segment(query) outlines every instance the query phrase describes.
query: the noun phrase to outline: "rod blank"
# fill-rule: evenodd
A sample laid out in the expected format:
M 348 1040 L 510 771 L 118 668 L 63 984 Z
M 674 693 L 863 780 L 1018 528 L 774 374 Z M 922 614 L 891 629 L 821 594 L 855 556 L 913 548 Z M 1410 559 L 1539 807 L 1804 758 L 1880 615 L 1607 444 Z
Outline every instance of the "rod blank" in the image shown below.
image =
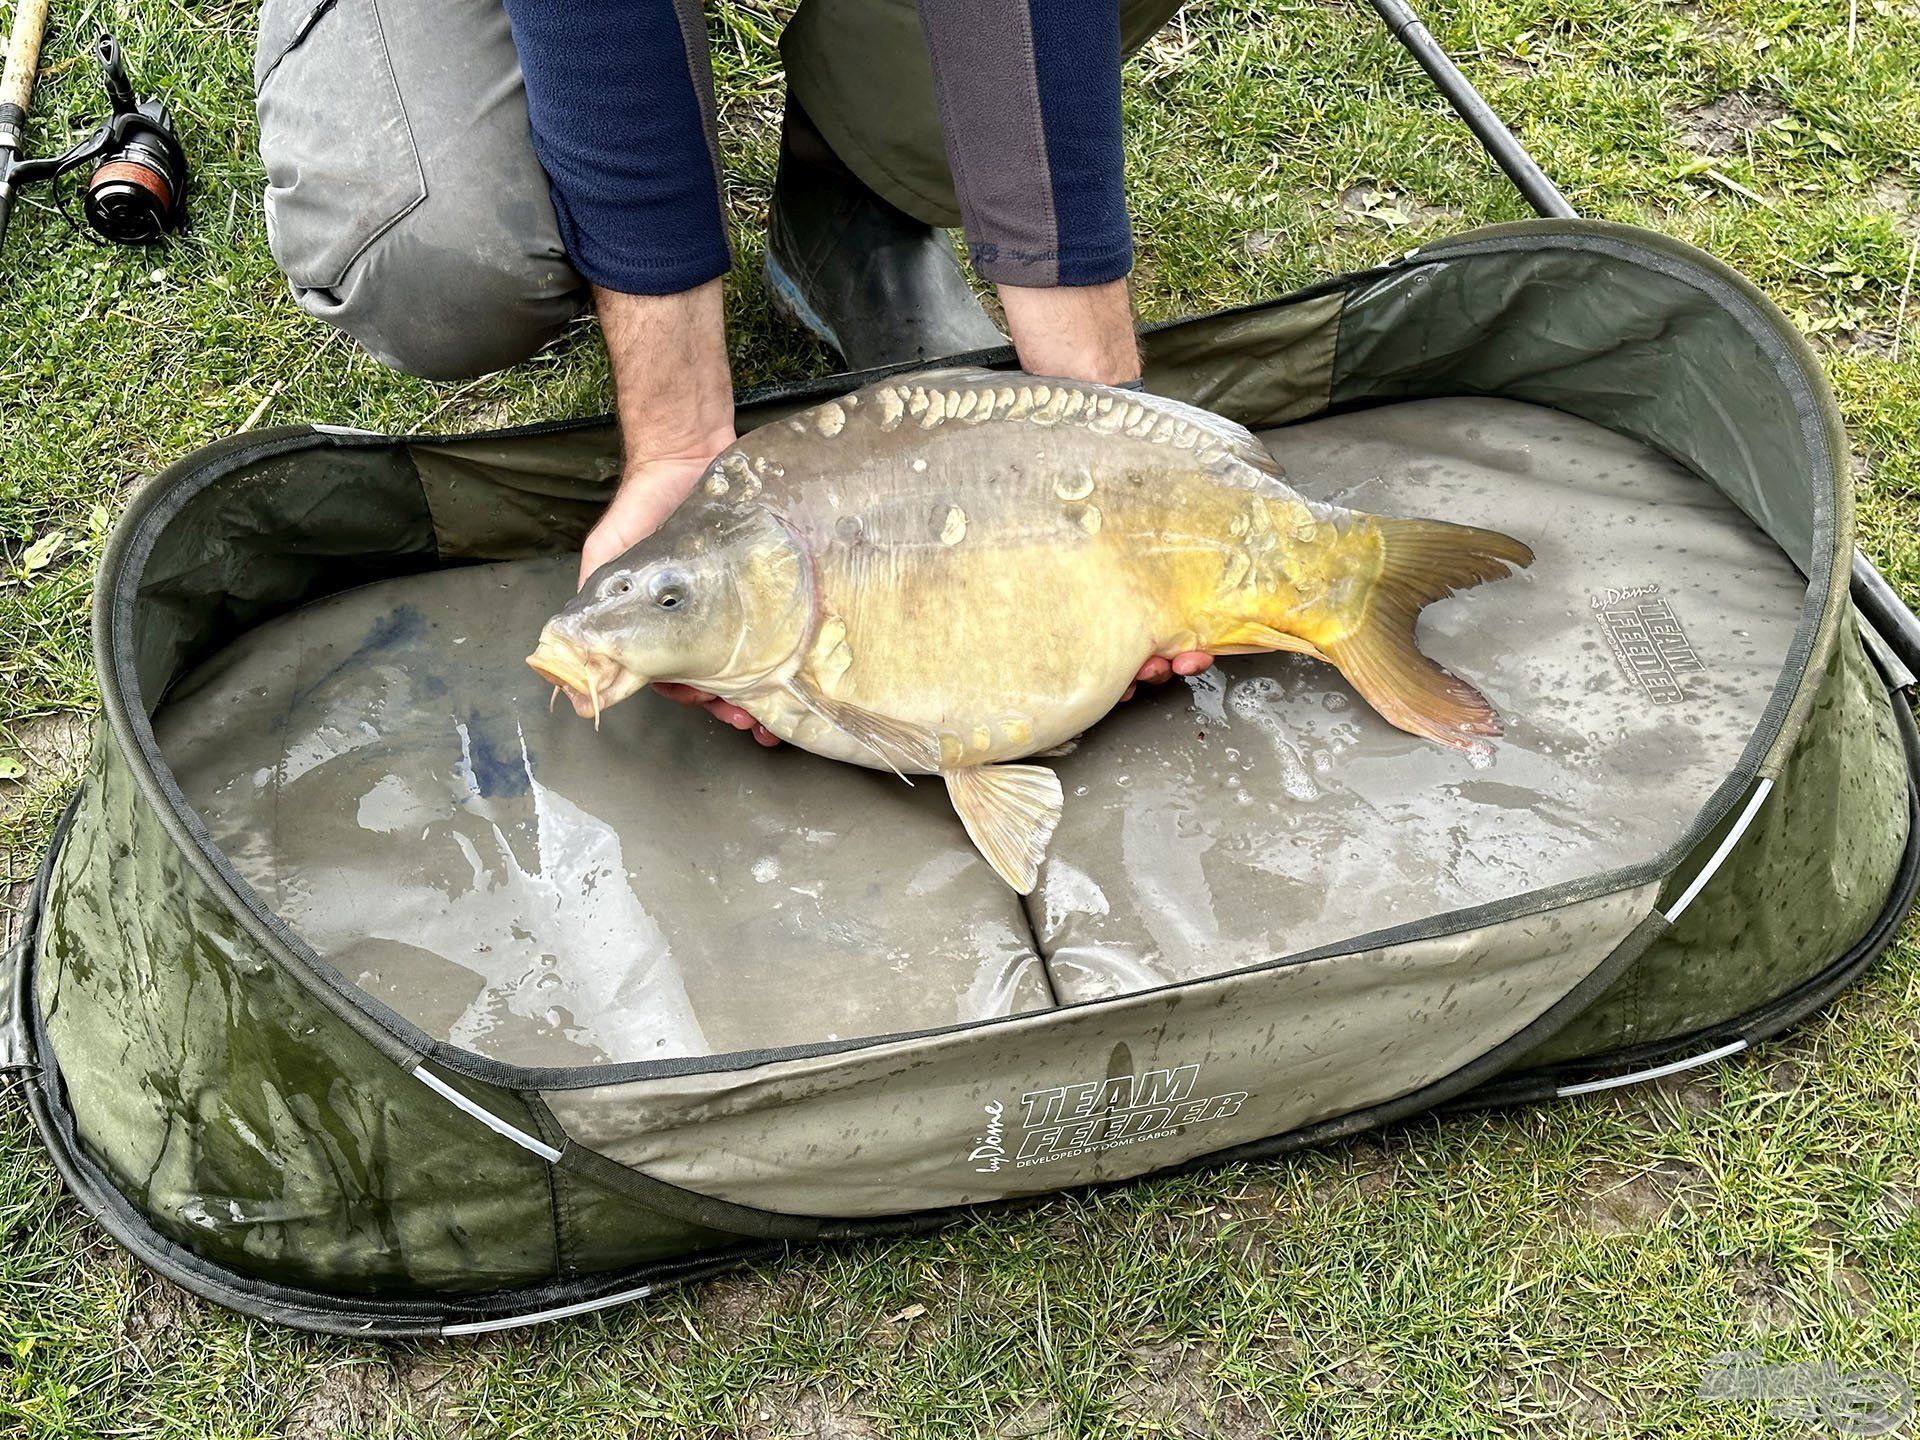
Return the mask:
M 1422 67 L 1489 154 L 1539 215 L 1549 218 L 1576 218 L 1575 209 L 1500 119 L 1404 0 L 1369 0 L 1395 37 Z

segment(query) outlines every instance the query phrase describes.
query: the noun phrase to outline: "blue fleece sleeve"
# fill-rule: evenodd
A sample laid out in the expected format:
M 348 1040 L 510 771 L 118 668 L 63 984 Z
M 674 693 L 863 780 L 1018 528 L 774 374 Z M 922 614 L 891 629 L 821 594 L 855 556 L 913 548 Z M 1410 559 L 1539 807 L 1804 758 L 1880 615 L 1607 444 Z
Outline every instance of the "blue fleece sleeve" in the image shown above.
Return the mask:
M 1132 264 L 1132 240 L 1124 193 L 1120 85 L 1122 50 L 1118 0 L 918 0 L 932 60 L 943 134 L 975 268 L 991 281 L 1030 286 L 1099 284 L 1125 276 Z
M 729 268 L 709 66 L 698 0 L 505 0 L 525 81 L 533 144 L 547 175 L 563 241 L 574 267 L 593 284 L 624 293 L 669 295 L 724 275 Z

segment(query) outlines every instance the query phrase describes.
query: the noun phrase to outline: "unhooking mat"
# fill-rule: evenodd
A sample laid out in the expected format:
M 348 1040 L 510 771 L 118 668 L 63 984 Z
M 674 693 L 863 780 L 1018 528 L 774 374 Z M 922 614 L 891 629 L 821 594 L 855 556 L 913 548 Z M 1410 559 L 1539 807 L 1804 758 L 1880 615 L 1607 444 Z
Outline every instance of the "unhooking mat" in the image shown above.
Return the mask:
M 1538 551 L 1528 573 L 1430 606 L 1420 625 L 1423 649 L 1484 688 L 1501 713 L 1506 734 L 1480 755 L 1451 753 L 1390 728 L 1327 666 L 1294 655 L 1236 660 L 1124 706 L 1059 762 L 1067 807 L 1038 891 L 1024 904 L 977 859 L 938 787 L 753 744 L 697 712 L 645 695 L 607 712 L 601 731 L 548 703 L 548 690 L 522 663 L 540 624 L 572 590 L 572 562 L 551 559 L 419 574 L 336 596 L 251 631 L 175 688 L 155 723 L 168 762 L 217 843 L 287 923 L 351 980 L 436 1035 L 492 1058 L 530 1066 L 652 1059 L 913 1031 L 1143 989 L 1241 966 L 1645 860 L 1673 845 L 1735 762 L 1776 685 L 1805 594 L 1805 577 L 1719 492 L 1646 447 L 1563 413 L 1503 400 L 1439 399 L 1317 419 L 1264 436 L 1301 492 L 1382 513 L 1431 516 L 1511 531 Z

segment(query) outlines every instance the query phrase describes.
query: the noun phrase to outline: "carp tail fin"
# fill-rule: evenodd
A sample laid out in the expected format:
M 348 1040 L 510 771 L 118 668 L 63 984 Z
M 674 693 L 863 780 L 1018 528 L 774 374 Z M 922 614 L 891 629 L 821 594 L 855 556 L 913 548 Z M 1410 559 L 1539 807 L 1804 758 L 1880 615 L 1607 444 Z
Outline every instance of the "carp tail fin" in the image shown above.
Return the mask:
M 1371 706 L 1396 727 L 1453 748 L 1470 749 L 1480 739 L 1501 733 L 1492 705 L 1479 690 L 1422 654 L 1415 639 L 1418 616 L 1426 604 L 1481 583 L 1502 578 L 1532 562 L 1534 552 L 1523 542 L 1498 532 L 1440 521 L 1380 518 L 1383 563 L 1366 600 L 1361 623 L 1340 640 L 1322 643 L 1320 649 Z

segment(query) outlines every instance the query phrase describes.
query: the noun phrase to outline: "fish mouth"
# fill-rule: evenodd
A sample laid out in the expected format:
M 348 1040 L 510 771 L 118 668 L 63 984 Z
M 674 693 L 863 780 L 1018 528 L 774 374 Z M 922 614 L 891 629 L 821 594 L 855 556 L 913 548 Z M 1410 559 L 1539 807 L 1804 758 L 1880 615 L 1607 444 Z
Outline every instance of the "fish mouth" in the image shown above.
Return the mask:
M 554 699 L 564 690 L 577 715 L 593 719 L 597 730 L 602 711 L 644 687 L 647 679 L 631 674 L 610 657 L 585 654 L 564 638 L 546 632 L 525 663 L 555 688 Z

